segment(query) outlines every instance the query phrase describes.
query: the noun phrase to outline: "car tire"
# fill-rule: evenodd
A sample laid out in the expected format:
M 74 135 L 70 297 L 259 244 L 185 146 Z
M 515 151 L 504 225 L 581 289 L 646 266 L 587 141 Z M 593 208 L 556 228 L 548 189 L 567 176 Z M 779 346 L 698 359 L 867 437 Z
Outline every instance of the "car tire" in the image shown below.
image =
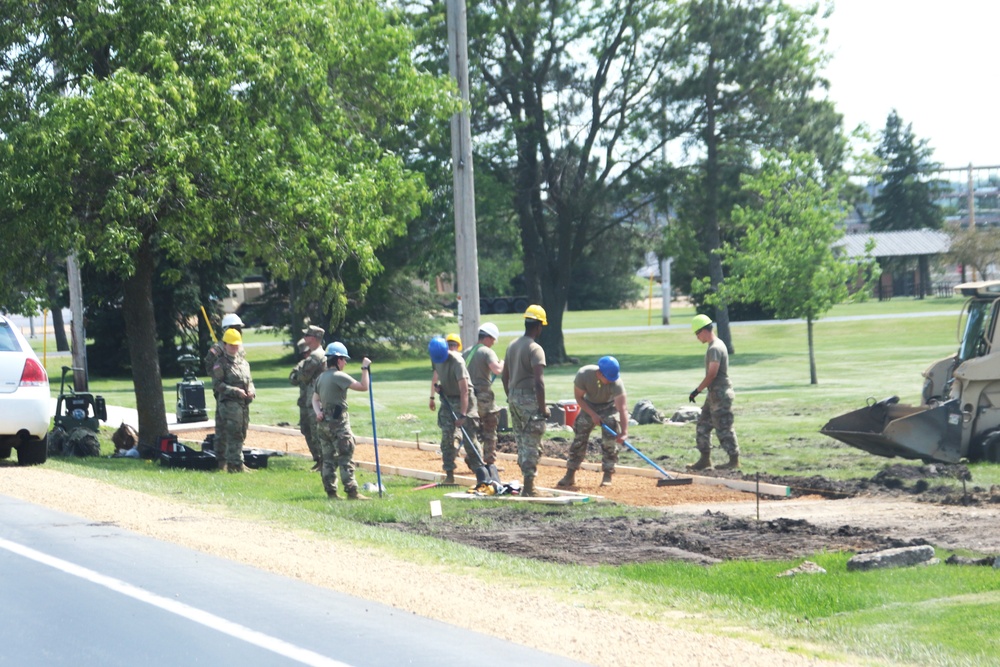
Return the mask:
M 47 435 L 43 438 L 30 440 L 21 444 L 17 447 L 18 455 L 18 465 L 22 466 L 44 464 L 47 459 Z

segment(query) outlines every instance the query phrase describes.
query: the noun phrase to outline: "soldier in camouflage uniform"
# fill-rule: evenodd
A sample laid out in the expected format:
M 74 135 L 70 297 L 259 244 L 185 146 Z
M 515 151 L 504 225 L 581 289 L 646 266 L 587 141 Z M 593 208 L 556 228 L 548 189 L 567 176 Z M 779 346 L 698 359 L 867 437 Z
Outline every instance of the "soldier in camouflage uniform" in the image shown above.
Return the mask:
M 341 342 L 332 342 L 326 349 L 327 370 L 322 373 L 317 380 L 312 398 L 312 404 L 317 424 L 317 434 L 321 449 L 321 470 L 323 486 L 330 499 L 338 499 L 337 478 L 338 469 L 348 500 L 368 500 L 359 491 L 354 475 L 353 455 L 355 450 L 355 439 L 350 427 L 347 398 L 347 390 L 367 391 L 369 386 L 369 369 L 371 362 L 366 356 L 361 362 L 362 378 L 359 382 L 342 370 L 350 358 L 346 348 Z
M 615 357 L 605 356 L 600 359 L 597 365 L 588 365 L 581 368 L 574 378 L 574 396 L 581 409 L 573 424 L 574 439 L 570 447 L 565 476 L 557 482 L 557 487 L 570 487 L 575 485 L 575 473 L 584 461 L 591 432 L 596 427 L 600 432 L 602 447 L 602 476 L 601 486 L 610 486 L 618 458 L 618 444 L 627 438 L 628 420 L 626 405 L 627 398 L 623 382 L 620 377 L 620 365 Z M 617 438 L 602 427 L 606 424 L 616 433 Z
M 438 336 L 429 342 L 428 349 L 433 364 L 434 376 L 438 381 L 436 390 L 440 392 L 442 399 L 437 421 L 442 433 L 440 448 L 442 457 L 442 467 L 446 474 L 444 484 L 454 484 L 455 459 L 457 454 L 456 439 L 463 428 L 472 440 L 474 429 L 464 427 L 475 424 L 473 416 L 476 410 L 476 401 L 468 370 L 458 350 L 450 349 L 446 341 Z M 477 467 L 478 462 L 468 457 L 473 453 L 467 450 L 466 463 L 470 469 Z
M 700 454 L 699 461 L 687 467 L 694 471 L 710 468 L 711 432 L 715 430 L 721 446 L 729 456 L 729 461 L 716 467 L 721 470 L 740 468 L 738 441 L 733 427 L 734 419 L 732 407 L 735 396 L 732 384 L 728 376 L 728 351 L 725 343 L 714 334 L 712 321 L 708 316 L 699 314 L 692 319 L 692 328 L 699 341 L 708 345 L 705 376 L 696 389 L 689 394 L 689 401 L 693 403 L 702 390 L 707 389 L 707 395 L 697 422 L 696 437 L 696 446 Z
M 249 421 L 249 405 L 255 397 L 255 388 L 251 377 L 249 365 L 241 349 L 242 335 L 234 328 L 230 328 L 223 335 L 223 353 L 216 361 L 211 371 L 213 392 L 217 400 L 215 442 L 217 456 L 221 456 L 219 467 L 232 473 L 246 471 L 242 454 Z
M 523 475 L 522 496 L 535 496 L 534 480 L 541 455 L 541 438 L 545 430 L 545 420 L 550 414 L 545 400 L 544 369 L 546 364 L 544 351 L 535 340 L 547 323 L 546 313 L 541 306 L 531 304 L 524 314 L 525 334 L 516 340 L 507 348 L 501 378 L 507 397 L 518 449 L 518 463 Z
M 315 389 L 315 383 L 319 376 L 326 368 L 326 361 L 322 343 L 325 332 L 322 328 L 312 325 L 303 331 L 304 337 L 300 342 L 305 346 L 305 355 L 289 376 L 291 384 L 299 386 L 300 392 L 298 403 L 300 414 L 299 426 L 314 461 L 313 471 L 321 470 L 321 451 L 316 434 L 315 414 L 312 407 L 312 395 Z
M 224 344 L 221 338 L 230 327 L 242 335 L 244 325 L 240 317 L 234 313 L 230 313 L 225 315 L 222 319 L 221 324 L 220 339 L 213 344 L 209 349 L 203 361 L 206 372 L 210 374 L 217 360 L 224 355 Z M 241 345 L 239 354 L 245 356 L 245 352 Z
M 477 345 L 473 346 L 465 355 L 470 377 L 474 390 L 479 419 L 479 439 L 482 444 L 482 451 L 485 464 L 490 466 L 496 462 L 497 431 L 499 409 L 496 405 L 495 396 L 492 386 L 494 378 L 502 374 L 503 364 L 492 349 L 499 335 L 497 325 L 487 322 L 480 326 Z

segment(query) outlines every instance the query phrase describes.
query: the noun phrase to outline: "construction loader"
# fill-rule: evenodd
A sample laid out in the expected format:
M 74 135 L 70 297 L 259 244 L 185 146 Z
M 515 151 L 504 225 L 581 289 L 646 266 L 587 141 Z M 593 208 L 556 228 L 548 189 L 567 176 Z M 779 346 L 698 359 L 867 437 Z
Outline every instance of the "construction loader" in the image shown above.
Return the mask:
M 921 406 L 904 405 L 894 396 L 878 402 L 871 399 L 868 406 L 832 419 L 821 429 L 821 433 L 876 455 L 952 463 L 962 460 L 1000 462 L 1000 312 L 1000 280 L 964 283 L 956 286 L 955 292 L 968 298 L 960 319 L 962 335 L 957 352 L 930 365 L 923 373 L 924 380 Z

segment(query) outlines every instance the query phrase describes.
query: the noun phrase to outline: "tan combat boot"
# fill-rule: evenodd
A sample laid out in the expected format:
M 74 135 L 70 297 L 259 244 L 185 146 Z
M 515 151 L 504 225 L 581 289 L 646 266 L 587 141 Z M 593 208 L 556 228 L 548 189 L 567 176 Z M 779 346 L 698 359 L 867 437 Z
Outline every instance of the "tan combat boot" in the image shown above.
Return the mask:
M 613 473 L 609 471 L 605 471 L 603 474 L 602 479 L 600 486 L 605 487 L 612 485 L 612 479 Z
M 328 499 L 333 500 L 339 500 L 340 498 L 338 492 L 335 488 L 334 490 L 330 491 L 327 492 Z
M 526 476 L 524 479 L 524 483 L 520 495 L 524 497 L 531 497 L 537 495 L 535 489 L 534 480 L 534 476 Z
M 454 475 L 453 471 L 447 471 L 445 479 L 443 482 L 444 485 L 454 485 L 456 484 Z
M 716 470 L 727 470 L 736 469 L 740 468 L 739 453 L 729 455 L 729 459 L 726 463 L 716 466 Z
M 571 487 L 576 485 L 575 478 L 575 470 L 567 469 L 567 470 L 563 478 L 560 479 L 556 484 L 557 487 L 564 488 Z
M 347 496 L 348 500 L 369 500 L 370 498 L 359 493 L 357 488 L 352 488 L 347 490 Z
M 698 461 L 693 464 L 688 465 L 687 469 L 691 471 L 698 471 L 707 469 L 712 467 L 712 465 L 709 452 L 702 452 Z

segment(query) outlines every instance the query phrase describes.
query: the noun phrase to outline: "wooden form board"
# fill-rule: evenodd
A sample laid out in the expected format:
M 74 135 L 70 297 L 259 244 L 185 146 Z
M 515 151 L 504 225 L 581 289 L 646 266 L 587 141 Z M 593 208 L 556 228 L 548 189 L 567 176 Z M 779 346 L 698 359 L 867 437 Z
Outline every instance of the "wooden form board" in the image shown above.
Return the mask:
M 562 505 L 591 502 L 593 498 L 588 496 L 560 496 L 544 497 L 536 496 L 526 497 L 511 495 L 479 495 L 462 492 L 451 492 L 443 495 L 447 498 L 463 500 L 488 500 L 537 503 L 544 504 L 555 504 Z

